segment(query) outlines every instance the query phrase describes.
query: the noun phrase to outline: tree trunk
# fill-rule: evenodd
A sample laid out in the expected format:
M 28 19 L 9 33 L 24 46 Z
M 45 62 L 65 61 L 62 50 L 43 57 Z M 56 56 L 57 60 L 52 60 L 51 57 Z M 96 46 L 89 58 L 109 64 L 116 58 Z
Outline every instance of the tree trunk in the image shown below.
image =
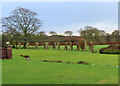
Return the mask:
M 77 41 L 77 50 L 80 50 L 79 43 Z
M 26 49 L 27 37 L 25 36 L 23 48 L 25 48 Z
M 16 49 L 18 49 L 18 45 L 17 47 L 18 43 L 17 41 L 16 44 Z
M 26 43 L 26 48 L 29 49 L 29 42 Z
M 23 48 L 26 48 L 26 42 L 24 42 L 24 44 Z

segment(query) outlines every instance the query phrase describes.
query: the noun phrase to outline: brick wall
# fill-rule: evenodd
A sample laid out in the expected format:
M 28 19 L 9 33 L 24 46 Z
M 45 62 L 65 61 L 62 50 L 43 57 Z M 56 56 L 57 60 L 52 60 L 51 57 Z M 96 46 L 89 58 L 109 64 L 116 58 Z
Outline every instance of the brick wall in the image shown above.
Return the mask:
M 0 47 L 0 59 L 12 59 L 12 48 L 11 47 L 3 48 Z

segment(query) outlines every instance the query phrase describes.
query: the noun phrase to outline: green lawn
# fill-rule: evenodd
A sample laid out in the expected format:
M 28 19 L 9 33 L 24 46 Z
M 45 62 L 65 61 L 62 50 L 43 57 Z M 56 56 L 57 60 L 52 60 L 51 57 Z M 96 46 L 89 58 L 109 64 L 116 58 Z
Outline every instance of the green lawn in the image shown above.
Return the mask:
M 118 65 L 118 55 L 113 55 L 94 53 L 89 53 L 89 51 L 75 51 L 76 47 L 74 47 L 74 51 L 64 50 L 64 45 L 61 50 L 54 50 L 51 48 L 48 50 L 44 50 L 43 47 L 40 47 L 40 49 L 13 49 L 13 59 L 11 60 L 3 60 L 2 63 L 2 70 L 3 78 L 2 80 L 3 84 L 117 84 L 118 82 L 118 67 L 111 67 L 117 65 Z M 81 61 L 89 62 L 89 65 L 79 64 L 68 64 L 64 62 L 67 62 L 68 61 L 76 63 L 76 62 Z M 63 62 L 63 63 L 59 63 L 43 62 L 40 60 L 48 60 L 53 61 L 62 60 Z M 25 60 L 24 58 L 19 56 L 20 55 L 28 55 L 32 58 L 31 59 L 30 61 Z M 106 45 L 101 45 L 93 47 L 95 48 L 93 49 L 98 50 L 103 47 L 108 46 Z M 103 65 L 112 65 L 108 67 Z M 95 64 L 95 66 L 91 65 L 94 64 Z

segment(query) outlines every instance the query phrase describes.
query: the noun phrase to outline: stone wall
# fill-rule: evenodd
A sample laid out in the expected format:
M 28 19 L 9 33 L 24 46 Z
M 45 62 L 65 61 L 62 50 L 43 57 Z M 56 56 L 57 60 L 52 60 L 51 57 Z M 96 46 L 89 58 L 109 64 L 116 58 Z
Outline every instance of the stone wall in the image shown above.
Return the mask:
M 0 54 L 0 59 L 12 59 L 12 48 L 10 47 L 6 47 L 4 48 L 0 47 L 0 52 L 1 56 Z

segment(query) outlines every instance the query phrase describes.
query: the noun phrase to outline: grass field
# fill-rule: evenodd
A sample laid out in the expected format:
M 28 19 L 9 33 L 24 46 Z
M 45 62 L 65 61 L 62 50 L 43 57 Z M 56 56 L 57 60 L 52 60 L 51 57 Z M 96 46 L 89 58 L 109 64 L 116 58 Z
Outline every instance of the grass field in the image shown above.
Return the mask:
M 118 55 L 113 55 L 94 53 L 90 54 L 88 50 L 86 51 L 79 51 L 73 50 L 75 51 L 64 50 L 64 48 L 63 46 L 61 50 L 54 50 L 51 48 L 48 50 L 44 50 L 43 47 L 40 47 L 40 49 L 13 49 L 13 59 L 11 60 L 3 60 L 2 63 L 2 72 L 3 78 L 2 80 L 3 84 L 117 84 L 118 82 L 118 67 L 114 67 L 112 66 L 118 65 Z M 81 64 L 70 64 L 64 63 L 68 61 L 76 63 L 77 62 L 82 60 L 83 61 L 89 62 L 89 65 Z M 40 60 L 47 60 L 54 61 L 61 60 L 64 62 L 62 63 L 43 62 Z M 21 58 L 20 55 L 28 55 L 32 58 L 31 59 L 30 61 L 25 60 L 22 56 Z M 108 45 L 98 45 L 93 48 L 96 50 L 98 50 L 103 47 L 105 47 Z M 103 66 L 105 65 L 112 65 L 110 66 Z M 91 64 L 95 64 L 94 66 Z

